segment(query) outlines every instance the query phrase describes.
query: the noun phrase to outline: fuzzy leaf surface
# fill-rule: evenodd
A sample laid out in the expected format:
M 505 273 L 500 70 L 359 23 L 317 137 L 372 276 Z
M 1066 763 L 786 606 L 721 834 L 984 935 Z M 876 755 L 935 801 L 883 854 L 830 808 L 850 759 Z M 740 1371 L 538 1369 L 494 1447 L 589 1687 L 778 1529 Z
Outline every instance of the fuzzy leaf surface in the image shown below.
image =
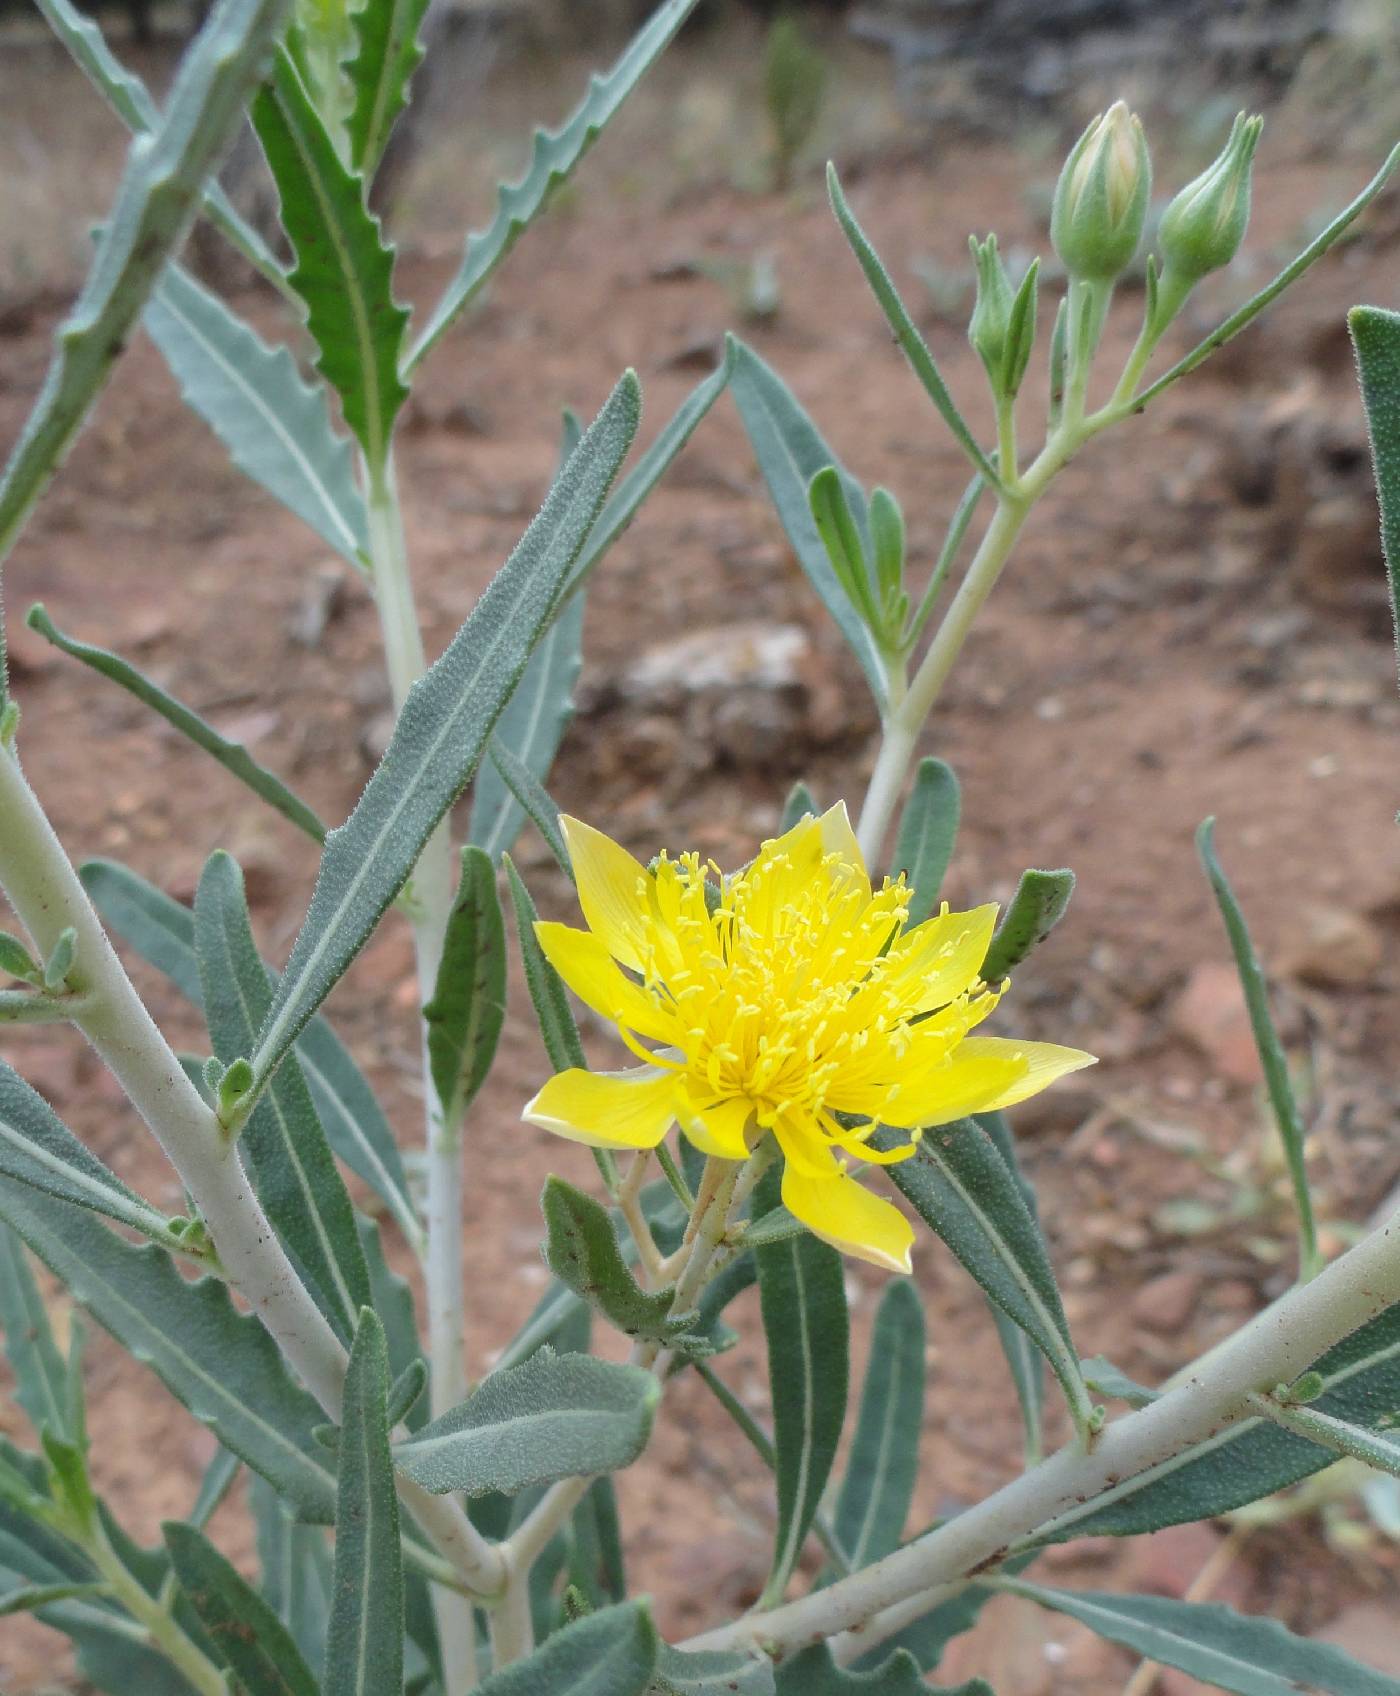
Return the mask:
M 458 1125 L 491 1069 L 505 1015 L 506 967 L 504 919 L 496 886 L 495 864 L 482 849 L 469 844 L 461 852 L 461 875 L 448 920 L 433 998 L 423 1007 L 431 1075 L 446 1125 Z
M 899 821 L 892 873 L 904 872 L 911 891 L 908 927 L 928 919 L 938 904 L 939 893 L 953 853 L 960 817 L 960 785 L 950 765 L 928 756 L 919 762 L 912 791 Z
M 899 1545 L 916 1481 L 924 1402 L 926 1326 L 917 1287 L 908 1280 L 891 1280 L 886 1287 L 876 1314 L 858 1421 L 836 1508 L 834 1530 L 853 1570 L 858 1570 L 893 1551 Z
M 656 1665 L 660 1644 L 646 1602 L 630 1602 L 595 1612 L 559 1630 L 530 1656 L 488 1676 L 479 1687 L 479 1696 L 644 1696 Z

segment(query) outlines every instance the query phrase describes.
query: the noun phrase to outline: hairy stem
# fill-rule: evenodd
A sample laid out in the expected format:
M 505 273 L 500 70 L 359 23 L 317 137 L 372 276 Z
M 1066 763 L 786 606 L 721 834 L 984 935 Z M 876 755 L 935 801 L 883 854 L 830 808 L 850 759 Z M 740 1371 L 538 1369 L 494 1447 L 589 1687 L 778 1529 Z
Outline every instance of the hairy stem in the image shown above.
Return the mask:
M 1097 1497 L 1122 1494 L 1126 1485 L 1241 1420 L 1256 1417 L 1254 1393 L 1296 1380 L 1311 1364 L 1354 1330 L 1400 1300 L 1400 1220 L 1398 1215 L 1306 1284 L 1296 1287 L 1190 1371 L 1181 1383 L 1151 1404 L 1106 1426 L 1090 1454 L 1072 1444 L 940 1527 L 872 1566 L 807 1597 L 693 1638 L 684 1648 L 763 1648 L 779 1657 L 842 1632 L 852 1654 L 872 1647 L 916 1613 L 913 1602 L 932 1607 L 943 1593 L 1019 1551 L 1089 1515 Z

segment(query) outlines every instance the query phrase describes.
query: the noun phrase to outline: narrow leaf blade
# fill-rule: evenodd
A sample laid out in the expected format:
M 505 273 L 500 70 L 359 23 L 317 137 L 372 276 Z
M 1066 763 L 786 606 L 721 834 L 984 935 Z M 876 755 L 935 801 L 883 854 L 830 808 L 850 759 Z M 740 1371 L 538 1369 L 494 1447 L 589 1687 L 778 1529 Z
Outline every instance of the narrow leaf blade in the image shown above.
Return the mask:
M 900 1543 L 916 1480 L 924 1403 L 926 1331 L 922 1303 L 913 1283 L 896 1279 L 887 1284 L 875 1318 L 858 1422 L 835 1513 L 836 1538 L 855 1571 L 893 1551 Z
M 504 920 L 497 891 L 494 864 L 481 848 L 469 845 L 462 850 L 460 882 L 448 920 L 434 995 L 423 1009 L 431 1074 L 445 1125 L 458 1125 L 491 1069 L 505 1014 L 506 972 Z
M 347 125 L 353 166 L 366 176 L 372 176 L 384 152 L 394 121 L 407 103 L 409 82 L 425 52 L 418 35 L 428 7 L 428 0 L 380 0 L 352 12 L 351 19 L 357 38 L 357 49 L 347 68 L 355 98 Z
M 911 793 L 901 817 L 897 835 L 893 872 L 904 872 L 911 891 L 908 926 L 916 925 L 928 918 L 938 903 L 939 893 L 954 850 L 961 811 L 960 786 L 951 766 L 930 756 L 920 761 Z
M 1047 870 L 1029 869 L 1022 874 L 1014 895 L 994 935 L 981 970 L 983 979 L 990 983 L 998 983 L 1020 964 L 1049 934 L 1064 916 L 1076 885 L 1074 875 L 1069 869 Z
M 1349 315 L 1349 325 L 1356 354 L 1372 449 L 1373 467 L 1380 508 L 1381 532 L 1396 633 L 1400 643 L 1400 314 L 1375 307 L 1355 307 Z

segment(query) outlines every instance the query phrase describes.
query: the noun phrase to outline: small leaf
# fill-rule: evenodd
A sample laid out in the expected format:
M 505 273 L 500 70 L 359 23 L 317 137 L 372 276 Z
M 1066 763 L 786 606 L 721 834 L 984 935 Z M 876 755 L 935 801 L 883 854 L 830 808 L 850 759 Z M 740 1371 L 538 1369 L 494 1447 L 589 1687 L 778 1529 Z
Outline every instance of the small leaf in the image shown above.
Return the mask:
M 844 1420 L 849 1367 L 849 1324 L 841 1259 L 838 1252 L 809 1233 L 755 1249 L 772 1400 L 778 1500 L 778 1521 L 772 1565 L 761 1605 L 769 1607 L 781 1598 L 814 1518 L 833 1463 Z M 775 1196 L 776 1178 L 770 1175 L 759 1192 L 771 1203 Z
M 270 347 L 221 301 L 176 264 L 165 271 L 142 321 L 180 386 L 184 400 L 218 436 L 238 468 L 299 517 L 332 548 L 361 570 L 368 552 L 368 529 L 363 497 L 354 479 L 350 444 L 331 424 L 325 387 L 307 384 L 286 346 Z
M 922 923 L 935 910 L 944 878 L 953 853 L 960 817 L 960 785 L 950 765 L 929 756 L 920 761 L 911 793 L 901 817 L 896 842 L 893 872 L 903 872 L 912 892 L 906 928 Z
M 388 1420 L 391 1429 L 403 1421 L 421 1397 L 428 1381 L 428 1370 L 425 1362 L 420 1358 L 414 1360 L 394 1381 L 390 1388 L 388 1400 Z
M 1044 1447 L 1044 1410 L 1047 1362 L 1028 1334 L 995 1303 L 989 1299 L 988 1303 L 1022 1412 L 1027 1466 L 1042 1459 Z M 1012 1133 L 1002 1112 L 973 1115 L 976 1121 L 988 1135 L 1010 1172 L 1035 1223 L 1039 1226 L 1039 1212 L 1034 1190 L 1020 1166 Z
M 687 1327 L 694 1314 L 671 1316 L 673 1289 L 644 1293 L 627 1268 L 611 1219 L 602 1205 L 556 1176 L 546 1180 L 541 1202 L 548 1234 L 543 1255 L 550 1270 L 566 1286 L 599 1311 L 625 1335 L 668 1340 Z
M 207 1539 L 191 1525 L 168 1521 L 162 1528 L 177 1580 L 216 1649 L 232 1670 L 249 1696 L 317 1696 L 318 1686 L 289 1632 L 269 1605 Z
M 732 355 L 730 387 L 773 503 L 799 564 L 860 662 L 877 703 L 883 704 L 887 690 L 884 665 L 875 641 L 838 579 L 812 516 L 807 492 L 812 478 L 828 467 L 834 467 L 842 481 L 848 505 L 863 543 L 869 530 L 865 496 L 858 482 L 842 468 L 815 425 L 781 378 L 751 348 L 736 342 Z
M 77 1581 L 43 1586 L 25 1586 L 0 1592 L 0 1618 L 24 1612 L 33 1612 L 61 1601 L 74 1600 L 100 1601 L 107 1596 L 106 1586 L 101 1583 Z
M 69 1433 L 65 1363 L 56 1346 L 47 1314 L 18 1236 L 6 1226 L 0 1226 L 0 1328 L 14 1381 L 14 1396 L 37 1434 L 47 1429 L 61 1436 Z
M 1080 1363 L 1086 1385 L 1098 1395 L 1123 1401 L 1133 1408 L 1142 1408 L 1157 1399 L 1161 1392 L 1142 1385 L 1131 1379 L 1102 1355 L 1087 1358 Z
M 1245 1617 L 1224 1606 L 1182 1602 L 1159 1597 L 1055 1590 L 1016 1580 L 998 1586 L 1079 1621 L 1100 1635 L 1146 1658 L 1180 1670 L 1238 1696 L 1296 1696 L 1304 1688 L 1334 1696 L 1400 1696 L 1400 1681 L 1367 1667 L 1336 1647 L 1294 1635 L 1276 1620 Z
M 77 941 L 76 930 L 70 926 L 61 932 L 43 967 L 43 982 L 46 990 L 56 994 L 64 989 L 76 957 Z
M 853 1570 L 864 1568 L 899 1546 L 916 1482 L 924 1403 L 926 1334 L 922 1304 L 916 1287 L 905 1279 L 888 1282 L 876 1313 L 859 1417 L 835 1512 L 835 1535 Z
M 545 1348 L 520 1366 L 493 1373 L 467 1400 L 394 1448 L 398 1469 L 434 1494 L 458 1490 L 474 1497 L 495 1489 L 507 1495 L 568 1476 L 585 1476 L 617 1470 L 631 1464 L 646 1444 L 660 1392 L 656 1379 L 639 1368 L 608 1363 L 580 1355 L 557 1355 Z
M 8 933 L 0 931 L 0 973 L 37 985 L 42 981 L 42 971 L 21 942 Z
M 731 1651 L 706 1651 L 684 1652 L 662 1644 L 653 1683 L 648 1688 L 648 1696 L 775 1696 L 774 1667 L 768 1659 Z
M 340 1444 L 332 1602 L 323 1685 L 325 1696 L 386 1696 L 403 1688 L 404 1594 L 398 1506 L 386 1414 L 388 1379 L 384 1330 L 372 1310 L 362 1311 L 346 1375 Z
M 423 1008 L 431 1076 L 446 1127 L 458 1126 L 486 1078 L 495 1055 L 505 1014 L 506 972 L 504 922 L 497 890 L 494 864 L 481 848 L 469 845 L 461 851 L 461 877 L 448 919 L 433 997 Z
M 328 836 L 312 902 L 259 1038 L 253 1065 L 264 1083 L 370 935 L 383 912 L 406 882 L 428 837 L 467 782 L 551 612 L 561 586 L 636 431 L 639 389 L 631 373 L 625 375 L 557 479 L 539 514 L 445 652 L 410 691 L 383 759 L 346 824 Z
M 841 475 L 835 466 L 828 466 L 811 477 L 808 487 L 809 510 L 836 579 L 866 627 L 878 642 L 881 622 L 871 591 L 870 567 L 860 532 L 850 509 Z
M 503 860 L 511 892 L 518 939 L 527 986 L 548 1058 L 556 1073 L 573 1067 L 586 1068 L 587 1062 L 562 981 L 541 950 L 534 928 L 538 915 L 532 899 L 508 855 Z
M 187 1515 L 187 1523 L 202 1531 L 217 1507 L 222 1503 L 236 1478 L 241 1464 L 238 1456 L 221 1446 L 205 1470 L 196 1499 Z
M 299 1521 L 292 1505 L 282 1499 L 261 1477 L 253 1475 L 248 1496 L 255 1524 L 261 1592 L 290 1632 L 308 1666 L 319 1667 L 323 1662 L 330 1606 L 331 1557 L 321 1528 Z
M 1379 500 L 1383 549 L 1387 567 L 1392 610 L 1396 631 L 1400 634 L 1400 314 L 1379 308 L 1357 306 L 1350 311 L 1348 322 L 1356 353 L 1372 451 L 1373 469 Z
M 825 1643 L 817 1643 L 787 1658 L 777 1667 L 776 1684 L 777 1696 L 928 1696 L 928 1688 L 923 1682 L 917 1661 L 905 1651 L 897 1650 L 877 1668 L 867 1671 L 851 1671 L 837 1665 Z
M 486 230 L 468 235 L 463 263 L 437 303 L 406 364 L 410 372 L 484 286 L 524 232 L 547 205 L 552 194 L 567 178 L 639 81 L 664 50 L 696 4 L 696 0 L 664 0 L 606 74 L 592 77 L 586 96 L 558 131 L 536 130 L 529 166 L 519 181 L 499 188 L 496 214 Z
M 306 306 L 307 326 L 319 350 L 318 369 L 339 395 L 345 419 L 375 473 L 385 466 L 395 417 L 408 392 L 399 375 L 398 360 L 409 313 L 393 299 L 393 249 L 384 243 L 378 222 L 365 206 L 362 181 L 340 159 L 288 53 L 282 48 L 275 57 L 272 77 L 255 99 L 250 113 L 279 193 L 282 220 L 298 260 L 288 279 Z
M 354 93 L 354 104 L 347 124 L 353 168 L 371 178 L 385 149 L 395 119 L 408 102 L 408 85 L 425 52 L 419 34 L 429 0 L 377 0 L 350 13 L 358 44 L 346 68 Z
M 600 1610 L 557 1631 L 533 1654 L 486 1677 L 478 1688 L 478 1696 L 644 1696 L 656 1666 L 660 1643 L 646 1603 L 638 1601 Z
M 531 819 L 560 867 L 572 882 L 574 874 L 561 826 L 559 808 L 530 770 L 510 749 L 493 736 L 488 748 L 491 765 L 506 785 L 519 808 Z
M 784 834 L 807 816 L 817 816 L 819 808 L 808 786 L 800 780 L 793 785 L 784 804 L 779 826 L 779 833 Z
M 1075 885 L 1074 873 L 1067 869 L 1048 871 L 1031 869 L 1023 872 L 1014 895 L 990 943 L 981 971 L 984 982 L 998 983 L 1020 964 L 1050 933 L 1063 917 L 1068 907 Z

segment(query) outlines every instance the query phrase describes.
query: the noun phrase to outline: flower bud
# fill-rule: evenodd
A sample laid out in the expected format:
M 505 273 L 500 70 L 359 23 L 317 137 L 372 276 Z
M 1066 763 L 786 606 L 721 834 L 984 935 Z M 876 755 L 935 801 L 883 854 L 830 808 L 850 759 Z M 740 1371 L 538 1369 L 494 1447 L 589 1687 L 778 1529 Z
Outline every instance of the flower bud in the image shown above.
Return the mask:
M 1120 101 L 1091 123 L 1065 162 L 1055 193 L 1051 221 L 1052 242 L 1071 277 L 1110 282 L 1127 268 L 1136 253 L 1146 219 L 1151 189 L 1151 163 L 1141 121 Z
M 1235 119 L 1226 147 L 1211 166 L 1176 195 L 1162 216 L 1158 237 L 1166 268 L 1192 283 L 1231 262 L 1243 240 L 1250 212 L 1252 164 L 1263 120 L 1240 112 Z
M 994 389 L 999 388 L 1013 299 L 1012 291 L 998 251 L 997 237 L 993 234 L 980 243 L 975 236 L 969 236 L 969 245 L 977 271 L 977 289 L 975 306 L 968 327 L 968 340 L 983 362 Z

